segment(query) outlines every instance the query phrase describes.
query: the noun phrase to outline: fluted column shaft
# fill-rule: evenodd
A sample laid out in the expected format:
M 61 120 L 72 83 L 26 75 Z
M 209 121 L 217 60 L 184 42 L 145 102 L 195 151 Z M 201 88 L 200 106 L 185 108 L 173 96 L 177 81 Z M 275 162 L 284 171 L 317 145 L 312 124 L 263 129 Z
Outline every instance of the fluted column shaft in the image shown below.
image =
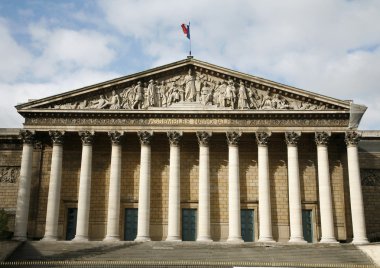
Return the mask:
M 63 137 L 64 133 L 57 131 L 50 131 L 49 133 L 52 139 L 53 143 L 51 169 L 49 187 L 47 208 L 46 219 L 45 234 L 43 240 L 51 240 L 53 241 L 58 239 L 58 227 L 59 211 L 61 188 L 62 167 L 63 151 Z
M 239 149 L 238 144 L 241 134 L 237 132 L 227 132 L 227 139 L 229 151 L 229 167 L 228 188 L 229 204 L 228 202 L 229 210 L 229 231 L 228 242 L 243 242 L 241 235 L 241 216 L 240 201 L 239 162 Z
M 272 234 L 271 208 L 270 188 L 269 173 L 269 168 L 268 149 L 267 144 L 269 139 L 270 133 L 264 132 L 256 132 L 256 137 L 258 144 L 258 177 L 259 199 L 259 242 L 274 242 Z
M 122 151 L 121 140 L 123 133 L 115 131 L 116 132 L 109 132 L 108 135 L 110 136 L 112 144 L 111 155 L 110 177 L 109 192 L 108 204 L 107 225 L 107 232 L 104 241 L 120 241 L 119 232 L 120 204 L 121 163 L 122 159 Z
M 298 154 L 298 150 L 297 143 L 301 133 L 293 132 L 288 132 L 284 134 L 287 145 L 288 163 L 288 180 L 289 202 L 290 228 L 290 238 L 289 242 L 296 243 L 304 243 L 306 242 L 303 237 L 302 218 L 301 192 L 300 185 L 299 167 Z
M 178 132 L 168 132 L 168 136 L 170 144 L 170 160 L 169 183 L 169 194 L 168 217 L 168 233 L 166 241 L 181 241 L 180 230 L 180 141 L 182 137 L 182 133 Z
M 140 171 L 139 192 L 138 217 L 137 237 L 136 237 L 135 241 L 150 241 L 150 199 L 151 169 L 151 150 L 150 141 L 153 133 L 144 131 L 145 132 L 137 132 L 140 139 L 141 147 Z
M 321 238 L 320 243 L 337 243 L 334 232 L 333 208 L 333 204 L 331 184 L 329 168 L 328 147 L 328 142 L 330 133 L 324 132 L 317 132 L 315 138 L 317 146 L 318 170 L 319 197 L 320 212 L 321 222 Z
M 33 149 L 34 135 L 32 132 L 25 130 L 27 131 L 21 131 L 20 135 L 23 140 L 23 149 L 22 154 L 20 175 L 16 209 L 15 222 L 14 240 L 27 240 L 27 230 L 29 209 L 30 195 L 31 182 L 32 174 Z
M 80 132 L 79 134 L 82 140 L 82 156 L 81 161 L 80 180 L 79 184 L 78 205 L 77 217 L 76 234 L 73 240 L 79 242 L 84 241 L 88 241 L 89 214 L 90 210 L 91 179 L 92 173 L 92 145 L 94 133 L 87 132 Z
M 366 234 L 365 217 L 361 183 L 357 144 L 359 143 L 360 135 L 356 132 L 347 132 L 346 135 L 347 152 L 349 183 L 350 192 L 351 212 L 352 216 L 353 236 L 352 244 L 363 244 L 368 243 L 368 240 Z
M 210 190 L 209 151 L 209 140 L 211 136 L 211 133 L 203 132 L 197 132 L 197 134 L 199 145 L 199 192 L 198 215 L 198 230 L 197 241 L 206 242 L 212 241 L 211 237 L 210 214 Z

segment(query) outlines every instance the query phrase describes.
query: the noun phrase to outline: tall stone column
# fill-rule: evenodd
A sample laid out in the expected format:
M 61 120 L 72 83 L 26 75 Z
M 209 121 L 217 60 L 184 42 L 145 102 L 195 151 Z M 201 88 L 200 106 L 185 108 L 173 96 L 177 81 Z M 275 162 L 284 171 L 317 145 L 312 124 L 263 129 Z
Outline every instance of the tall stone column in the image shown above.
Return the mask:
M 258 146 L 258 177 L 259 199 L 259 242 L 274 242 L 272 234 L 271 209 L 270 187 L 269 174 L 268 144 L 269 138 L 271 134 L 270 132 L 256 132 L 256 138 Z
M 211 132 L 196 132 L 197 136 L 199 145 L 199 191 L 198 216 L 198 230 L 197 241 L 204 242 L 212 242 L 211 236 L 210 213 L 210 182 L 209 149 L 209 141 L 211 136 Z
M 168 233 L 166 241 L 181 241 L 180 230 L 180 142 L 182 138 L 182 132 L 172 132 L 167 132 L 170 144 L 170 161 L 169 184 L 169 191 L 168 224 Z
M 240 189 L 239 162 L 239 150 L 238 143 L 241 136 L 241 132 L 227 132 L 226 134 L 229 150 L 229 176 L 228 180 L 229 210 L 229 235 L 227 241 L 235 243 L 243 242 L 241 235 L 241 221 L 240 198 Z
M 82 154 L 81 163 L 80 178 L 78 200 L 78 207 L 77 218 L 76 233 L 75 238 L 72 240 L 77 242 L 88 241 L 88 230 L 89 222 L 90 202 L 91 186 L 92 166 L 92 146 L 94 134 L 93 132 L 86 131 L 82 132 L 79 132 L 82 142 Z
M 288 162 L 288 180 L 289 202 L 290 233 L 290 238 L 289 242 L 294 243 L 306 243 L 303 237 L 302 218 L 301 192 L 300 185 L 299 167 L 298 154 L 298 150 L 297 143 L 300 137 L 301 133 L 299 132 L 285 132 L 285 140 L 287 144 Z
M 363 244 L 368 243 L 368 240 L 366 234 L 365 218 L 362 192 L 360 172 L 358 154 L 358 150 L 357 145 L 359 141 L 360 137 L 359 133 L 352 131 L 348 131 L 350 132 L 346 132 L 345 141 L 347 146 L 348 173 L 349 177 L 350 199 L 351 205 L 352 222 L 353 230 L 353 244 Z
M 319 198 L 319 202 L 321 222 L 321 232 L 322 236 L 320 242 L 321 243 L 337 243 L 334 232 L 333 208 L 333 204 L 331 184 L 329 168 L 328 147 L 328 143 L 331 133 L 327 132 L 315 132 L 315 140 L 317 147 L 318 169 Z
M 110 179 L 109 186 L 108 211 L 107 218 L 107 232 L 104 241 L 111 242 L 120 240 L 119 233 L 120 202 L 120 194 L 121 174 L 121 170 L 122 150 L 121 141 L 124 133 L 115 131 L 113 132 L 109 132 L 108 134 L 111 140 L 112 145 L 111 154 Z
M 63 145 L 64 132 L 58 131 L 49 131 L 53 144 L 51 165 L 51 169 L 49 187 L 46 218 L 45 234 L 42 240 L 49 241 L 54 241 L 58 239 L 58 223 L 60 207 L 61 180 L 62 174 Z
M 150 199 L 151 169 L 151 148 L 150 144 L 153 132 L 142 131 L 137 133 L 140 140 L 141 146 L 140 172 L 139 191 L 138 215 L 138 219 L 137 236 L 135 241 L 139 241 L 143 242 L 152 240 L 150 238 Z
M 27 231 L 29 208 L 32 171 L 33 145 L 34 139 L 35 137 L 33 132 L 26 130 L 20 130 L 20 136 L 23 141 L 23 147 L 21 163 L 21 167 L 19 181 L 19 185 L 17 201 L 16 209 L 15 222 L 15 226 L 14 235 L 13 239 L 22 241 L 27 240 Z

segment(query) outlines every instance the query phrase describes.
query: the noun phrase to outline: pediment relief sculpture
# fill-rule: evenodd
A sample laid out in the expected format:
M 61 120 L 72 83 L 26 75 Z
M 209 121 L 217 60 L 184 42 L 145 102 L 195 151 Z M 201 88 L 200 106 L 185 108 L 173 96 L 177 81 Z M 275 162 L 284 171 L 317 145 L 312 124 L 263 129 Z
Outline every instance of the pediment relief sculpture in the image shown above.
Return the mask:
M 175 104 L 175 108 L 182 103 L 193 104 L 219 109 L 246 110 L 329 110 L 337 107 L 313 99 L 295 95 L 273 87 L 269 89 L 257 83 L 223 75 L 221 76 L 216 76 L 190 67 L 187 72 L 183 71 L 182 73 L 169 76 L 163 76 L 160 78 L 151 78 L 128 82 L 122 86 L 112 88 L 110 87 L 108 92 L 82 96 L 82 99 L 73 99 L 69 102 L 65 102 L 53 104 L 44 108 L 53 109 L 90 109 L 117 110 L 121 109 L 128 110 L 136 110 L 169 108 Z

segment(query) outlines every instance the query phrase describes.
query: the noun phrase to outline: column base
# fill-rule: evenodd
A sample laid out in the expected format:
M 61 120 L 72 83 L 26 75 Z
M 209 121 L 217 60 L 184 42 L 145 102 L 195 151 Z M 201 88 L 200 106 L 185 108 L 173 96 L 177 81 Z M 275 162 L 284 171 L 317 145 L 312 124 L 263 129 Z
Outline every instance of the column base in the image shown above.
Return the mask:
M 18 241 L 27 241 L 27 237 L 23 236 L 15 236 L 11 239 L 13 240 Z
M 45 236 L 40 240 L 43 241 L 49 242 L 52 241 L 53 242 L 58 240 L 59 239 L 55 236 L 51 236 L 47 235 L 49 236 Z
M 304 239 L 300 237 L 296 237 L 294 238 L 290 238 L 288 242 L 289 243 L 295 243 L 304 244 L 308 242 L 304 240 Z
M 196 241 L 199 242 L 207 242 L 205 243 L 209 242 L 213 242 L 213 240 L 208 236 L 204 236 L 202 237 L 198 237 Z
M 176 242 L 182 242 L 182 241 L 181 237 L 177 236 L 168 236 L 165 241 Z
M 120 241 L 120 240 L 119 236 L 107 236 L 102 240 L 105 242 L 116 242 Z
M 355 237 L 351 243 L 357 245 L 364 244 L 368 244 L 369 242 L 367 238 L 361 238 L 355 239 Z
M 318 242 L 321 243 L 330 243 L 335 244 L 340 243 L 334 238 L 320 238 L 322 239 Z
M 228 238 L 227 241 L 229 243 L 242 243 L 244 242 L 242 238 L 240 237 L 230 237 L 232 238 Z
M 89 241 L 88 236 L 77 235 L 74 237 L 75 238 L 70 241 L 74 242 L 87 242 Z
M 138 242 L 147 242 L 151 241 L 151 238 L 147 236 L 139 236 L 133 241 Z
M 274 241 L 273 238 L 269 237 L 265 237 L 263 238 L 259 238 L 258 242 L 265 243 L 276 243 L 275 239 Z

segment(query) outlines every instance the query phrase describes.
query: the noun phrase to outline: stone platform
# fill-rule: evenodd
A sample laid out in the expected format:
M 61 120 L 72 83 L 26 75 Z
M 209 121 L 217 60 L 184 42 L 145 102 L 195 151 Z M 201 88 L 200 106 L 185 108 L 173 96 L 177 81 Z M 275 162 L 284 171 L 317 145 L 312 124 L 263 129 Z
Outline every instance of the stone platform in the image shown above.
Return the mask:
M 92 242 L 82 243 L 61 241 L 57 242 L 28 241 L 16 249 L 14 253 L 8 257 L 5 262 L 0 263 L 0 267 L 149 267 L 234 267 L 238 266 L 255 267 L 376 267 L 372 260 L 358 248 L 350 244 L 325 245 L 319 244 L 295 245 L 278 243 L 272 244 L 251 243 L 237 244 L 231 244 L 220 242 L 207 243 L 185 242 L 147 242 L 143 243 L 129 242 L 115 242 L 111 243 L 99 242 Z

